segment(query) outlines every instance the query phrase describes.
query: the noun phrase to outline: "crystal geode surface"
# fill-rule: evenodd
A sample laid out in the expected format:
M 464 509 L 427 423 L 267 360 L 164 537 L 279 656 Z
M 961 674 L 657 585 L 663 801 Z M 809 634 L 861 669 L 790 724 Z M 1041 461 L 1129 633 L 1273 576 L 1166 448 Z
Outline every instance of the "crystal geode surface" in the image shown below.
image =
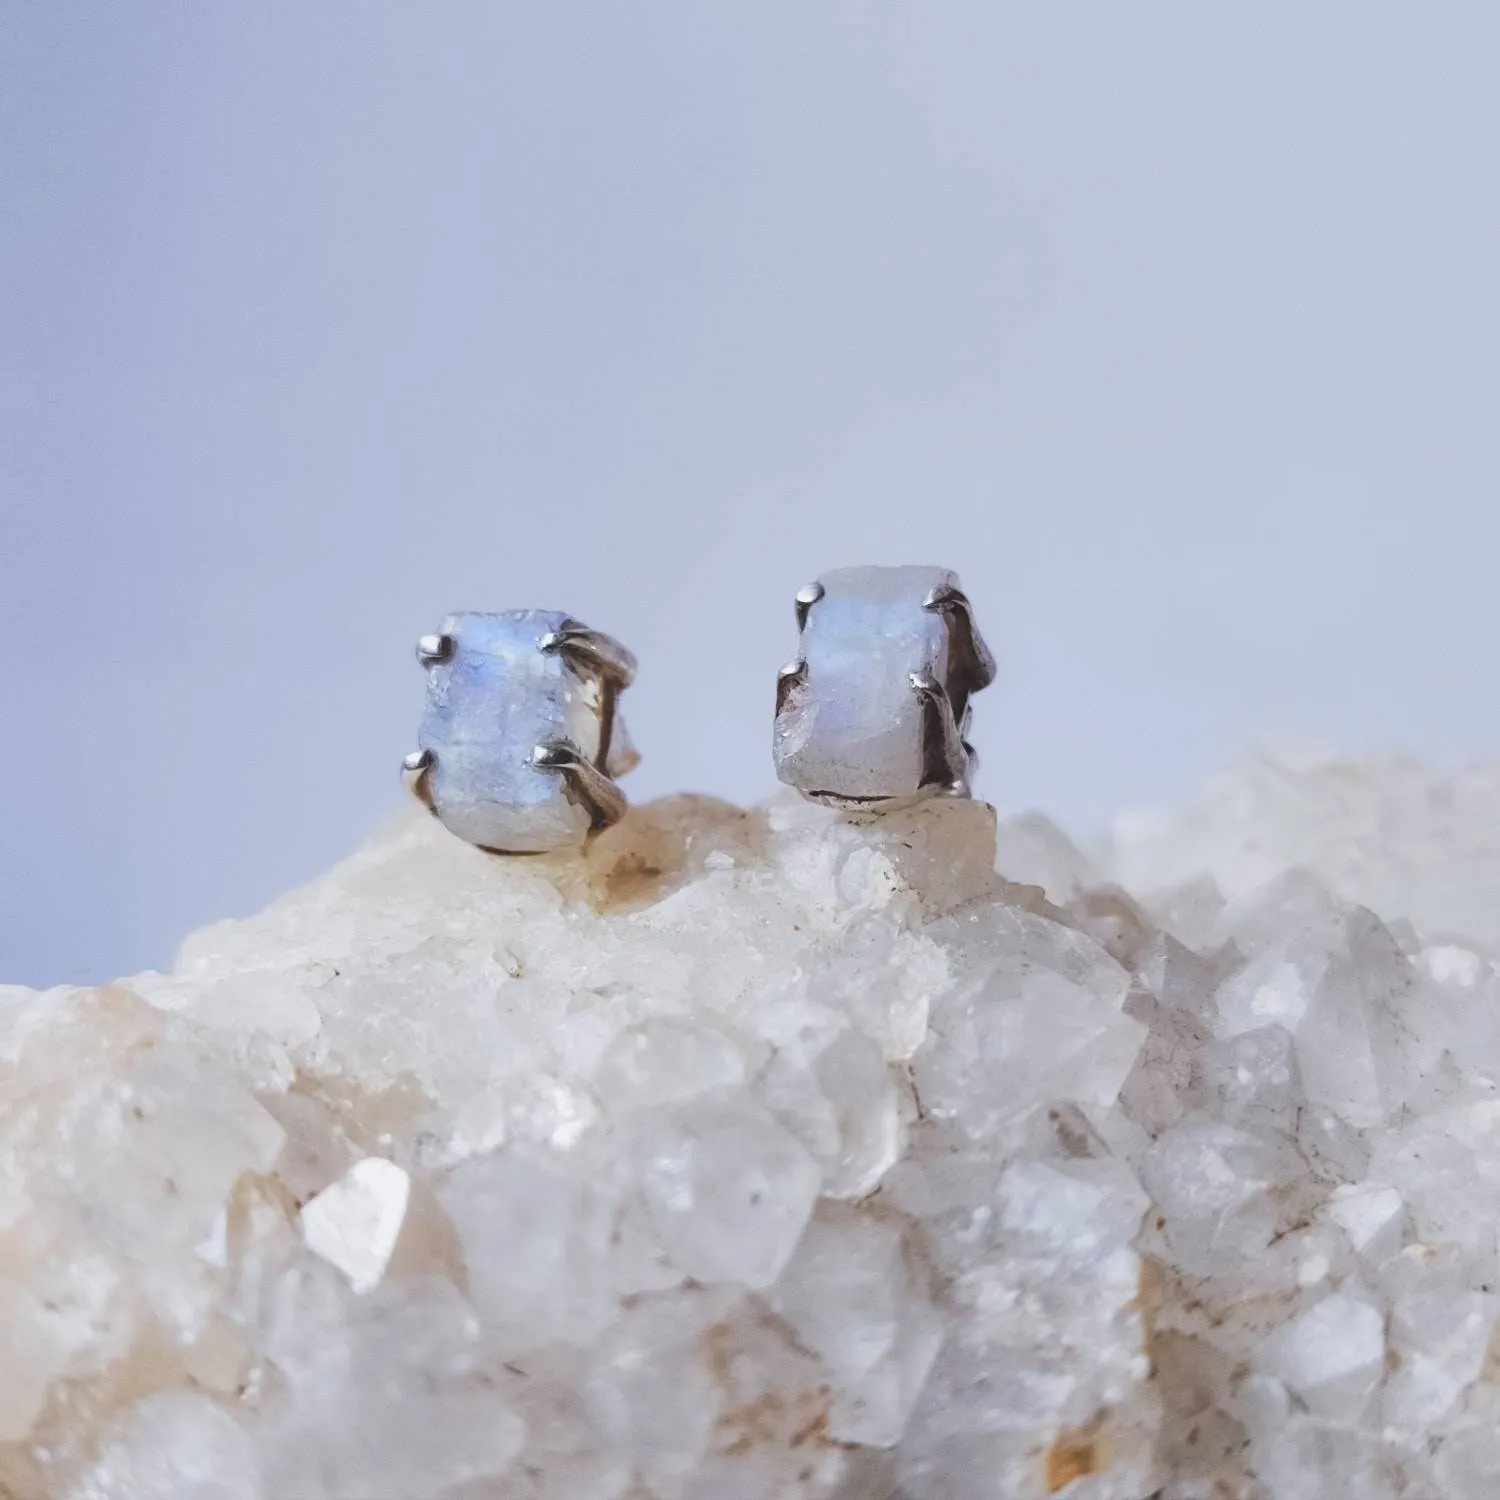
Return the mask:
M 492 859 L 413 810 L 326 877 L 253 917 L 191 937 L 175 970 L 100 989 L 0 993 L 0 1496 L 100 1500 L 755 1500 L 759 1497 L 928 1500 L 1065 1495 L 1075 1500 L 1430 1500 L 1499 1494 L 1500 984 L 1494 954 L 1500 775 L 1436 778 L 1404 764 L 1303 766 L 1262 759 L 1178 818 L 1127 820 L 1101 866 L 1034 815 L 1000 824 L 984 805 L 940 800 L 863 824 L 788 799 L 748 813 L 693 797 L 639 807 L 581 856 Z

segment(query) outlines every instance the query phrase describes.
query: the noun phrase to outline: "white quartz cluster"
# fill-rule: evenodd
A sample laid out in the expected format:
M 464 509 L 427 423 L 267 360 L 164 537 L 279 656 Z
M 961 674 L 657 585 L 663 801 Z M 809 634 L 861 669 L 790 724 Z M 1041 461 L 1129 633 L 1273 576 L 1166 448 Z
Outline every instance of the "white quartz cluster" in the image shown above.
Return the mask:
M 1261 760 L 1177 818 L 1124 820 L 1109 854 L 1092 861 L 1036 816 L 1000 824 L 984 805 L 944 799 L 863 823 L 789 799 L 749 813 L 688 796 L 638 808 L 582 855 L 494 859 L 414 809 L 316 884 L 188 940 L 175 971 L 96 990 L 0 991 L 0 1495 L 15 1500 L 985 1500 L 1063 1495 L 1075 1500 L 1487 1500 L 1500 1493 L 1500 983 L 1495 960 L 1500 774 L 1442 779 L 1403 765 L 1307 765 Z

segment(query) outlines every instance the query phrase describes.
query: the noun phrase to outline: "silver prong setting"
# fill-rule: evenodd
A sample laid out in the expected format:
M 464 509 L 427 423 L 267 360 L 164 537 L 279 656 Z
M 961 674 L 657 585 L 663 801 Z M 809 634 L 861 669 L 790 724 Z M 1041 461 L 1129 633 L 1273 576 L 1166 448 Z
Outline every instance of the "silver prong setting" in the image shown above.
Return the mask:
M 419 637 L 415 649 L 418 662 L 424 667 L 432 667 L 448 660 L 452 656 L 455 646 L 454 637 L 441 633 L 431 633 Z
M 564 742 L 541 742 L 532 749 L 531 762 L 536 769 L 547 771 L 561 771 L 574 769 L 582 760 L 580 753 L 572 746 Z
M 434 811 L 427 787 L 427 775 L 435 763 L 435 757 L 431 749 L 421 748 L 408 753 L 402 758 L 400 774 L 404 789 L 426 805 L 429 811 Z
M 923 787 L 948 788 L 967 783 L 969 774 L 969 758 L 949 695 L 940 683 L 927 672 L 913 672 L 909 678 L 913 690 L 922 702 L 924 713 L 924 748 L 927 771 L 923 779 Z
M 944 614 L 949 619 L 961 660 L 965 694 L 978 691 L 992 683 L 997 675 L 997 666 L 975 623 L 972 605 L 967 595 L 954 585 L 942 585 L 931 589 L 923 601 L 923 609 Z
M 538 639 L 538 648 L 545 653 L 559 652 L 570 656 L 587 668 L 597 672 L 619 689 L 627 688 L 634 680 L 638 665 L 635 656 L 617 640 L 603 632 L 592 629 L 569 619 L 558 629 L 546 632 Z
M 623 816 L 627 805 L 625 796 L 617 785 L 578 751 L 576 747 L 562 741 L 549 741 L 536 744 L 532 751 L 531 764 L 539 772 L 562 775 L 567 778 L 572 794 L 588 808 L 596 830 L 611 826 Z
M 455 836 L 488 853 L 515 856 L 583 849 L 594 833 L 621 818 L 628 804 L 615 781 L 639 761 L 619 709 L 620 694 L 635 676 L 636 659 L 623 645 L 561 610 L 516 609 L 495 612 L 459 611 L 444 617 L 437 633 L 419 638 L 416 657 L 429 672 L 417 750 L 403 760 L 402 781 Z
M 799 588 L 794 597 L 797 624 L 800 631 L 805 628 L 810 610 L 825 596 L 825 586 L 820 582 L 815 581 Z

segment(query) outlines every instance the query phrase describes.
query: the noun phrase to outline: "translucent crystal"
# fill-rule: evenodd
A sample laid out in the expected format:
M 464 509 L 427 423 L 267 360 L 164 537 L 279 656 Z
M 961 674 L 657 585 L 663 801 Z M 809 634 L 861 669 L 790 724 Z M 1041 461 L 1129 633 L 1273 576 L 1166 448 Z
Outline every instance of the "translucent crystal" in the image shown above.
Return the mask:
M 1491 1253 L 1496 1245 L 1497 1223 L 1490 1206 L 1500 1186 L 1500 1100 L 1485 1098 L 1440 1109 L 1405 1122 L 1376 1141 L 1370 1163 L 1370 1179 L 1397 1187 L 1410 1210 L 1418 1233 L 1427 1242 L 1456 1244 Z
M 1141 1382 L 1147 1368 L 1141 1320 L 1141 1265 L 1132 1245 L 1147 1203 L 1128 1170 L 1114 1160 L 1068 1154 L 1055 1160 L 1018 1160 L 990 1180 L 996 1206 L 940 1211 L 943 1270 L 955 1312 L 899 1454 L 900 1489 L 915 1500 L 946 1500 L 947 1496 L 1044 1495 L 1063 1490 L 1076 1479 L 1095 1479 L 1105 1494 L 1143 1496 L 1151 1492 L 1159 1412 L 1156 1392 Z M 956 1174 L 950 1157 L 938 1171 L 942 1201 L 973 1203 L 972 1190 L 988 1176 L 978 1162 Z
M 1293 1038 L 1283 1026 L 1271 1025 L 1206 1042 L 1201 1051 L 1200 1075 L 1211 1111 L 1233 1125 L 1250 1129 L 1285 1130 L 1293 1124 L 1302 1097 Z
M 693 1289 L 640 1303 L 625 1313 L 602 1350 L 590 1382 L 590 1404 L 605 1440 L 627 1456 L 651 1494 L 682 1500 L 753 1500 L 756 1496 L 831 1497 L 851 1466 L 848 1449 L 828 1436 L 831 1394 L 824 1368 L 779 1322 L 729 1290 Z
M 362 1500 L 385 1495 L 437 1500 L 457 1485 L 480 1479 L 492 1482 L 508 1471 L 523 1446 L 523 1424 L 496 1396 L 482 1366 L 477 1319 L 457 1291 L 445 1281 L 389 1284 L 351 1303 L 294 1274 L 283 1287 L 270 1349 L 284 1383 L 263 1421 L 268 1495 L 306 1494 L 315 1479 L 320 1500 Z
M 904 1109 L 908 1106 L 876 1041 L 853 1028 L 841 1027 L 782 1047 L 756 1080 L 754 1093 L 803 1146 L 822 1170 L 822 1194 L 835 1198 L 861 1198 L 874 1191 L 886 1171 L 901 1155 L 905 1137 Z
M 1403 1500 L 1406 1493 L 1397 1456 L 1385 1446 L 1377 1435 L 1358 1427 L 1300 1415 L 1292 1417 L 1273 1439 L 1264 1444 L 1260 1462 L 1277 1500 L 1326 1500 L 1333 1495 L 1359 1496 L 1361 1500 Z
M 817 1166 L 793 1137 L 766 1115 L 744 1105 L 707 1099 L 656 1112 L 638 1122 L 634 1154 L 653 1221 L 667 1254 L 684 1273 L 702 1282 L 738 1282 L 753 1288 L 772 1283 L 790 1256 L 810 1215 L 822 1178 Z
M 1417 1445 L 1456 1409 L 1465 1391 L 1478 1379 L 1488 1357 L 1500 1301 L 1493 1293 L 1471 1290 L 1438 1276 L 1418 1281 L 1394 1302 L 1391 1323 L 1391 1341 L 1400 1359 L 1385 1386 L 1382 1415 L 1385 1425 Z
M 224 1408 L 204 1396 L 172 1391 L 149 1397 L 131 1409 L 107 1436 L 98 1460 L 68 1492 L 68 1500 L 261 1500 L 264 1495 L 255 1445 L 250 1435 Z
M 608 1323 L 613 1302 L 609 1276 L 610 1203 L 587 1172 L 547 1151 L 511 1150 L 484 1154 L 458 1165 L 439 1182 L 441 1201 L 455 1227 L 464 1264 L 469 1299 L 486 1324 L 491 1339 L 510 1356 L 553 1341 L 588 1344 Z
M 1401 1247 L 1404 1231 L 1405 1206 L 1400 1194 L 1395 1189 L 1367 1183 L 1340 1185 L 1330 1196 L 1324 1211 L 1328 1219 L 1342 1228 L 1354 1250 L 1377 1264 Z
M 194 934 L 174 971 L 99 990 L 0 991 L 0 1489 L 26 1500 L 645 1500 L 957 1500 L 1075 1494 L 1082 1500 L 1492 1500 L 1499 1474 L 1500 998 L 1492 922 L 1500 772 L 1437 779 L 1404 766 L 1304 767 L 1260 762 L 1185 819 L 1136 824 L 1129 855 L 1088 870 L 1035 818 L 997 832 L 983 804 L 945 799 L 862 821 L 787 796 L 751 812 L 688 796 L 643 806 L 569 860 L 489 859 L 413 809 L 342 866 L 254 918 Z
M 1112 963 L 1116 978 L 1101 976 L 1096 960 L 1105 958 L 1095 946 L 1087 964 L 1079 962 L 1077 934 L 1039 919 L 1020 924 L 1023 941 L 991 967 L 987 947 L 976 941 L 964 965 L 971 976 L 933 1013 L 930 1040 L 917 1058 L 914 1073 L 922 1104 L 938 1116 L 961 1119 L 968 1130 L 981 1135 L 1053 1098 L 1075 1099 L 1103 1106 L 1112 1105 L 1135 1060 L 1147 1028 L 1120 1012 L 1128 980 Z M 995 928 L 1014 931 L 1014 913 L 992 908 Z M 983 917 L 971 911 L 964 918 L 978 929 Z
M 736 1087 L 746 1079 L 747 1063 L 744 1051 L 723 1033 L 698 1027 L 675 1017 L 647 1019 L 624 1029 L 613 1041 L 594 1080 L 594 1088 L 607 1105 L 617 1109 L 668 1104 L 704 1092 Z
M 600 1350 L 588 1378 L 587 1401 L 602 1435 L 659 1494 L 678 1495 L 704 1467 L 723 1405 L 722 1385 L 718 1380 L 725 1348 L 723 1334 L 739 1304 L 737 1294 L 696 1289 L 643 1300 L 619 1318 Z
M 889 1448 L 898 1442 L 942 1340 L 942 1322 L 924 1282 L 909 1225 L 896 1216 L 880 1219 L 831 1205 L 816 1216 L 768 1299 L 795 1332 L 799 1342 L 822 1360 L 839 1391 L 828 1416 L 827 1433 L 834 1440 Z
M 1189 1117 L 1162 1134 L 1146 1155 L 1142 1167 L 1142 1180 L 1164 1221 L 1163 1231 L 1184 1268 L 1206 1274 L 1229 1258 L 1248 1258 L 1264 1252 L 1277 1232 L 1280 1210 L 1275 1196 L 1277 1185 L 1296 1170 L 1284 1147 L 1202 1115 Z
M 366 1292 L 379 1283 L 394 1251 L 406 1213 L 410 1190 L 408 1174 L 394 1164 L 374 1156 L 358 1163 L 304 1206 L 301 1216 L 304 1239 L 310 1248 L 346 1274 L 355 1292 Z
M 1265 947 L 1247 967 L 1224 982 L 1215 999 L 1224 1028 L 1232 1035 L 1276 1023 L 1294 1036 L 1303 1090 L 1310 1101 L 1325 1106 L 1354 1127 L 1368 1127 L 1391 1115 L 1406 1099 L 1448 1043 L 1449 1025 L 1443 1006 L 1423 986 L 1387 930 L 1371 912 L 1357 910 L 1281 944 Z
M 1361 1414 L 1382 1374 L 1385 1358 L 1384 1324 L 1380 1310 L 1365 1300 L 1338 1293 L 1323 1298 L 1288 1324 L 1283 1325 L 1260 1345 L 1255 1361 L 1257 1370 L 1283 1381 L 1316 1415 L 1353 1420 Z
M 1439 1493 L 1454 1500 L 1490 1500 L 1500 1486 L 1500 1445 L 1495 1444 L 1492 1421 L 1478 1421 L 1461 1427 L 1440 1444 L 1434 1462 L 1434 1473 L 1441 1486 Z

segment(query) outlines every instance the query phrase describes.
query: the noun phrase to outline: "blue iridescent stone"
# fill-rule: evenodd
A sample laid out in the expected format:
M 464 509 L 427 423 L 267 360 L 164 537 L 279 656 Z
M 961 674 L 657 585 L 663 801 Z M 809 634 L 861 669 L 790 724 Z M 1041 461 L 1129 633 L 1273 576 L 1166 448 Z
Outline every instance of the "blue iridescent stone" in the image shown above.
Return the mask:
M 924 707 L 910 683 L 914 672 L 947 683 L 950 663 L 950 634 L 944 615 L 923 607 L 930 590 L 957 587 L 956 574 L 938 567 L 855 567 L 828 572 L 818 579 L 824 594 L 810 609 L 800 642 L 804 673 L 783 704 L 775 724 L 774 755 L 779 779 L 810 794 L 828 794 L 874 801 L 912 797 L 921 790 L 926 772 Z
M 425 711 L 418 731 L 418 745 L 434 757 L 423 784 L 435 812 L 452 833 L 483 848 L 512 853 L 540 852 L 582 843 L 592 824 L 591 810 L 571 797 L 567 777 L 533 766 L 532 749 L 542 742 L 566 741 L 591 762 L 597 760 L 601 737 L 601 690 L 597 678 L 579 674 L 564 652 L 541 650 L 540 641 L 569 618 L 558 611 L 522 610 L 500 613 L 457 613 L 444 620 L 440 631 L 454 642 L 447 658 L 428 667 Z

